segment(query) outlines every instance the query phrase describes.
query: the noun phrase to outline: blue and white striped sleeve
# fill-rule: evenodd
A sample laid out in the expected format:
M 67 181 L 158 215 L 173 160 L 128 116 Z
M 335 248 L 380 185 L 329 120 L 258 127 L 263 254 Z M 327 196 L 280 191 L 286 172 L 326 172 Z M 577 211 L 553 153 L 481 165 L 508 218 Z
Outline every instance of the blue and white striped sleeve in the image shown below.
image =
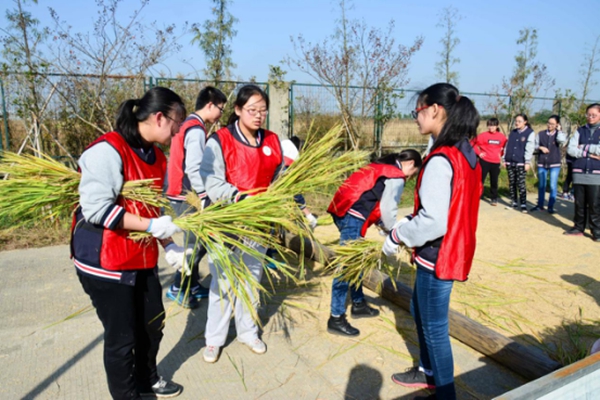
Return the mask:
M 84 218 L 90 223 L 102 225 L 108 229 L 115 229 L 125 213 L 124 209 L 115 203 L 123 187 L 122 161 L 118 152 L 106 141 L 95 145 L 84 152 L 79 160 L 79 166 L 81 170 L 81 180 L 79 186 L 80 204 Z

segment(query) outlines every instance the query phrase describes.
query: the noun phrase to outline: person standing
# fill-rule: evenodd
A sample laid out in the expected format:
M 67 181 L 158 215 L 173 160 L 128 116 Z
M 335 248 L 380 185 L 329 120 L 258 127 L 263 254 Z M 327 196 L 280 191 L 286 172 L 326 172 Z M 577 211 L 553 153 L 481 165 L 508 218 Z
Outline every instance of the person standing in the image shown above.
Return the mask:
M 457 88 L 447 83 L 437 83 L 420 92 L 413 115 L 422 135 L 431 134 L 435 140 L 431 151 L 424 161 L 415 186 L 415 203 L 412 218 L 400 221 L 386 238 L 382 251 L 388 257 L 395 255 L 401 243 L 413 249 L 413 260 L 417 267 L 411 307 L 418 334 L 420 356 L 419 365 L 391 376 L 393 381 L 401 386 L 435 389 L 435 394 L 427 398 L 456 399 L 452 352 L 449 335 L 449 304 L 454 281 L 465 281 L 470 271 L 476 245 L 476 234 L 480 197 L 482 192 L 481 169 L 474 151 L 469 142 L 476 134 L 480 116 L 473 104 L 467 97 L 460 95 Z
M 497 207 L 498 195 L 498 180 L 504 149 L 507 139 L 499 130 L 499 120 L 496 118 L 490 118 L 487 123 L 488 131 L 480 134 L 471 142 L 475 152 L 479 158 L 479 160 L 482 170 L 482 183 L 483 185 L 489 172 L 490 175 L 490 204 Z
M 550 185 L 550 193 L 547 212 L 551 214 L 555 213 L 554 206 L 557 195 L 558 177 L 561 166 L 561 154 L 560 147 L 564 142 L 564 136 L 561 131 L 560 118 L 557 114 L 549 117 L 547 124 L 547 130 L 541 131 L 535 138 L 535 151 L 539 151 L 538 160 L 538 198 L 537 205 L 530 210 L 533 211 L 544 211 L 546 184 L 549 175 Z
M 160 216 L 160 209 L 124 198 L 119 194 L 126 181 L 155 178 L 158 187 L 162 187 L 166 169 L 166 157 L 154 143 L 169 144 L 185 115 L 185 107 L 180 97 L 169 89 L 154 86 L 140 99 L 131 99 L 121 103 L 114 131 L 103 135 L 89 145 L 79 160 L 81 179 L 79 187 L 80 201 L 74 214 L 71 236 L 71 256 L 84 291 L 89 295 L 104 329 L 104 364 L 110 393 L 113 399 L 138 399 L 143 395 L 162 397 L 175 397 L 183 390 L 180 385 L 165 380 L 157 374 L 157 358 L 165 318 L 162 300 L 162 289 L 158 274 L 158 241 L 165 248 L 168 261 L 173 267 L 180 268 L 184 258 L 184 249 L 174 244 L 170 237 L 181 230 L 171 220 L 171 216 Z M 129 232 L 149 232 L 151 237 L 140 242 L 129 239 Z
M 588 224 L 594 241 L 600 242 L 600 104 L 595 103 L 588 106 L 586 110 L 587 124 L 581 127 L 574 133 L 569 141 L 567 150 L 568 154 L 575 158 L 573 165 L 573 181 L 575 201 L 574 227 L 564 233 L 567 235 L 582 236 Z
M 209 138 L 200 171 L 207 194 L 212 201 L 225 201 L 234 202 L 243 201 L 248 195 L 247 191 L 265 191 L 282 170 L 284 165 L 280 141 L 276 134 L 262 128 L 268 114 L 269 100 L 268 95 L 256 85 L 246 85 L 239 90 L 234 106 L 234 112 L 229 119 L 228 125 L 218 131 Z M 212 276 L 205 334 L 206 344 L 203 353 L 204 360 L 209 363 L 215 363 L 218 359 L 221 347 L 225 344 L 232 314 L 234 317 L 238 340 L 246 345 L 256 354 L 264 354 L 267 350 L 266 344 L 259 338 L 258 328 L 252 317 L 251 312 L 240 298 L 231 294 L 231 285 L 248 285 L 248 282 L 230 282 L 218 260 L 209 254 L 209 268 Z M 227 254 L 236 263 L 241 259 L 259 283 L 263 274 L 264 261 L 235 248 Z M 255 249 L 264 255 L 266 248 L 255 243 Z M 258 307 L 258 299 L 253 299 L 252 307 Z
M 168 166 L 166 196 L 169 200 L 177 216 L 197 211 L 186 202 L 186 194 L 192 191 L 199 197 L 202 208 L 207 207 L 209 203 L 199 171 L 202 160 L 207 138 L 206 124 L 213 124 L 219 120 L 222 114 L 227 98 L 220 90 L 208 85 L 200 91 L 196 100 L 196 111 L 188 116 L 173 139 L 171 145 Z M 173 282 L 166 294 L 167 298 L 176 302 L 185 308 L 195 308 L 199 306 L 200 299 L 208 297 L 208 290 L 199 284 L 199 264 L 202 258 L 207 253 L 205 249 L 192 232 L 184 231 L 184 244 L 192 250 L 192 258 L 189 271 L 176 271 Z
M 336 192 L 327 210 L 332 216 L 335 224 L 340 232 L 340 245 L 344 245 L 347 241 L 354 240 L 364 237 L 369 226 L 375 223 L 379 224 L 387 231 L 391 230 L 396 222 L 398 205 L 404 188 L 405 181 L 417 172 L 422 162 L 420 154 L 415 150 L 409 149 L 397 154 L 387 155 L 353 173 L 340 187 Z M 356 336 L 360 334 L 359 330 L 350 325 L 346 318 L 346 301 L 349 290 L 352 302 L 351 313 L 352 318 L 377 317 L 380 311 L 371 307 L 366 302 L 361 284 L 356 287 L 351 285 L 346 281 L 334 278 L 332 283 L 331 312 L 327 325 L 327 329 L 329 333 L 347 336 Z
M 515 128 L 510 132 L 504 153 L 505 161 L 509 179 L 509 185 L 511 200 L 511 206 L 515 209 L 520 209 L 522 213 L 527 213 L 526 199 L 527 195 L 526 180 L 526 175 L 530 168 L 530 164 L 534 149 L 535 133 L 530 126 L 526 114 L 518 114 L 515 118 Z

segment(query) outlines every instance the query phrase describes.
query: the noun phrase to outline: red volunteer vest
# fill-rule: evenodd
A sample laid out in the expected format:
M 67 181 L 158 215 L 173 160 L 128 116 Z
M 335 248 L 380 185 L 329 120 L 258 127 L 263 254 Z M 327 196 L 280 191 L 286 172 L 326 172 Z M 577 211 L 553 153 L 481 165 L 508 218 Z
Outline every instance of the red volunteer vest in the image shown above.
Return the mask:
M 265 191 L 272 181 L 276 172 L 278 167 L 282 164 L 282 152 L 278 136 L 274 133 L 264 129 L 262 141 L 258 147 L 253 147 L 241 142 L 235 138 L 227 127 L 225 127 L 216 132 L 223 154 L 225 165 L 226 180 L 233 185 L 240 191 L 245 191 L 255 189 L 261 189 L 259 192 Z
M 471 268 L 476 246 L 476 232 L 480 199 L 483 188 L 481 181 L 481 166 L 476 162 L 473 169 L 460 149 L 454 146 L 443 146 L 430 153 L 424 162 L 418 178 L 415 190 L 415 200 L 413 216 L 417 214 L 420 208 L 419 191 L 423 175 L 427 163 L 433 156 L 443 156 L 450 162 L 453 171 L 452 188 L 448 218 L 447 232 L 442 238 L 435 265 L 435 273 L 437 278 L 444 280 L 451 280 L 466 281 Z M 412 257 L 417 257 L 418 249 L 414 249 Z
M 106 270 L 117 271 L 151 269 L 157 265 L 159 252 L 156 238 L 150 238 L 140 241 L 134 241 L 128 238 L 130 231 L 122 229 L 111 230 L 103 228 L 100 256 L 100 266 Z M 145 179 L 156 179 L 155 186 L 160 189 L 163 185 L 166 166 L 166 159 L 163 153 L 157 146 L 153 147 L 157 158 L 152 166 L 139 158 L 121 135 L 116 132 L 110 132 L 98 138 L 88 148 L 100 142 L 106 141 L 118 151 L 122 161 L 124 182 Z M 160 216 L 160 209 L 156 207 L 151 207 L 139 202 L 131 200 L 118 196 L 116 204 L 124 208 L 127 212 L 147 218 L 155 218 Z M 72 235 L 77 235 L 77 229 L 73 229 Z
M 196 114 L 191 114 L 184 122 L 180 128 L 179 132 L 172 138 L 168 166 L 168 186 L 166 192 L 166 196 L 171 199 L 178 200 L 185 200 L 186 192 L 191 190 L 191 187 L 186 187 L 190 183 L 184 184 L 185 173 L 184 169 L 185 157 L 185 150 L 184 146 L 186 133 L 190 128 L 199 127 L 206 133 L 205 127 L 201 120 Z
M 386 179 L 405 178 L 404 173 L 397 166 L 386 164 L 371 163 L 352 174 L 340 187 L 335 194 L 333 199 L 327 210 L 328 213 L 333 214 L 339 217 L 343 217 L 362 196 L 366 192 L 372 190 L 375 186 L 378 180 L 382 178 Z M 378 200 L 374 206 L 370 214 L 366 216 L 366 220 L 361 230 L 361 236 L 365 236 L 367 228 L 381 219 L 380 204 Z

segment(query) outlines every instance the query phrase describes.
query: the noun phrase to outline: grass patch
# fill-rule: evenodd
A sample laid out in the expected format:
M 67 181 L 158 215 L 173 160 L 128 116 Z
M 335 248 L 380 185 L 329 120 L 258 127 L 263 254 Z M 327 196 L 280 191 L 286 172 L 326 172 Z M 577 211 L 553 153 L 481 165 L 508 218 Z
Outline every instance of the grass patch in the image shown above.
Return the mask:
M 37 223 L 27 223 L 21 226 L 16 221 L 9 217 L 5 217 L 0 220 L 0 251 L 29 248 L 36 248 L 56 245 L 67 244 L 70 239 L 70 221 L 60 221 L 55 222 L 49 221 L 44 221 Z

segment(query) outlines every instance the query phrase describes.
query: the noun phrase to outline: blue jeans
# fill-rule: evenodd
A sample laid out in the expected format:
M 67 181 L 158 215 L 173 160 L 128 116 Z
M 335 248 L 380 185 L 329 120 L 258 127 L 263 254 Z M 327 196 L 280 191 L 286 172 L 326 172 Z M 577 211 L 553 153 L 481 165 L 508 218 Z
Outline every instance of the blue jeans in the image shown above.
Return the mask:
M 352 302 L 360 302 L 364 300 L 364 296 L 361 283 L 358 287 L 350 286 L 348 282 L 334 278 L 332 286 L 331 314 L 337 316 L 344 314 L 346 310 L 346 299 L 349 287 Z M 361 238 L 360 231 L 365 221 L 348 214 L 347 213 L 344 217 L 340 218 L 334 215 L 333 220 L 340 232 L 340 245 L 343 245 L 346 241 L 355 240 Z
M 456 399 L 453 368 L 453 359 L 449 333 L 449 322 L 448 318 L 450 297 L 454 281 L 439 280 L 432 274 L 417 268 L 416 278 L 411 305 L 411 312 L 416 324 L 419 342 L 420 354 L 419 366 L 433 371 L 436 388 L 436 395 L 438 399 Z
M 538 176 L 539 180 L 538 191 L 538 202 L 537 204 L 541 209 L 544 205 L 547 179 L 549 171 L 550 179 L 550 195 L 548 203 L 548 209 L 553 210 L 557 195 L 557 188 L 558 176 L 560 171 L 560 167 L 544 168 L 538 166 Z

